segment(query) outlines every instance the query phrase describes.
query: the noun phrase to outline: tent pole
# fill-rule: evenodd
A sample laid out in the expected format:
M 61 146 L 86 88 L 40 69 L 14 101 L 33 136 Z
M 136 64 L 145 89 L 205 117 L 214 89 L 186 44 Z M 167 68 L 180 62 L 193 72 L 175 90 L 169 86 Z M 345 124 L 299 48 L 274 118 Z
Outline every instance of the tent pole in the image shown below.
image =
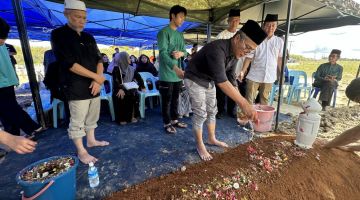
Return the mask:
M 46 127 L 45 120 L 44 112 L 43 111 L 41 99 L 39 93 L 39 87 L 36 79 L 36 75 L 32 56 L 29 43 L 27 31 L 24 17 L 23 13 L 22 0 L 12 0 L 12 2 L 14 9 L 19 36 L 21 43 L 24 59 L 28 75 L 31 91 L 34 103 L 38 121 L 42 127 Z
M 292 8 L 292 0 L 289 0 L 288 2 L 288 6 L 286 24 L 286 32 L 284 42 L 283 52 L 282 57 L 282 64 L 281 68 L 279 85 L 278 100 L 276 116 L 275 131 L 278 131 L 278 124 L 279 120 L 280 106 L 282 99 L 282 88 L 284 76 L 283 77 L 284 71 L 284 66 L 286 63 L 286 56 L 287 48 L 288 38 L 290 27 L 290 23 Z
M 261 27 L 263 27 L 263 22 L 264 24 L 263 20 L 264 22 L 264 17 L 265 13 L 266 3 L 263 3 L 262 16 L 261 23 Z
M 213 9 L 209 10 L 209 16 L 207 26 L 207 43 L 210 43 L 211 41 L 211 28 L 214 17 L 213 18 L 214 13 L 213 15 L 213 10 L 211 10 Z
M 153 53 L 154 59 L 156 57 L 155 52 L 155 44 L 153 44 Z
M 210 43 L 211 41 L 211 25 L 210 21 L 207 25 L 207 43 Z

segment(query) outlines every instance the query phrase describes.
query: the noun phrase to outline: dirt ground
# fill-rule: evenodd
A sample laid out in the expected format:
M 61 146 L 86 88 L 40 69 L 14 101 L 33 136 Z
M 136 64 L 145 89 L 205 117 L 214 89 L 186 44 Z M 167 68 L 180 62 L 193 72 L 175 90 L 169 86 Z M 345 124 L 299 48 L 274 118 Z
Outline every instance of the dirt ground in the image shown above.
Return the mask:
M 240 199 L 244 200 L 251 199 L 341 199 L 348 200 L 360 198 L 360 170 L 358 170 L 360 158 L 357 154 L 336 149 L 324 149 L 316 142 L 313 149 L 307 150 L 300 149 L 293 144 L 294 139 L 296 115 L 291 122 L 284 122 L 280 126 L 286 134 L 282 133 L 277 136 L 260 138 L 237 147 L 215 155 L 213 161 L 203 162 L 188 166 L 184 166 L 174 173 L 148 180 L 142 183 L 125 189 L 109 196 L 107 200 L 124 199 L 232 199 Z M 340 108 L 330 109 L 322 114 L 322 122 L 318 137 L 324 139 L 332 139 L 345 130 L 358 124 L 360 117 L 360 106 L 353 106 Z
M 108 199 L 198 199 L 347 199 L 358 199 L 360 195 L 360 170 L 358 170 L 360 159 L 356 154 L 335 149 L 329 150 L 320 149 L 317 144 L 313 149 L 305 151 L 293 145 L 294 136 L 276 136 L 256 140 L 239 146 L 224 153 L 215 155 L 214 159 L 209 162 L 203 162 L 182 168 L 172 174 L 149 180 L 141 184 L 133 186 L 112 195 Z

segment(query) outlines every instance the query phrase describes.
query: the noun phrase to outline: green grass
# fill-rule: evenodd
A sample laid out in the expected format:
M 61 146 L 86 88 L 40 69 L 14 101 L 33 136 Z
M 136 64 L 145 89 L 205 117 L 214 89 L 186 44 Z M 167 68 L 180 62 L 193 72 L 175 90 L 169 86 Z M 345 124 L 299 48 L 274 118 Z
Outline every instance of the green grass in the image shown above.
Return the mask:
M 328 62 L 328 60 L 326 59 L 317 60 L 305 58 L 301 56 L 297 55 L 291 55 L 291 59 L 292 58 L 296 60 L 298 64 L 296 65 L 288 65 L 289 69 L 293 69 L 305 71 L 306 72 L 308 77 L 311 77 L 312 73 L 316 71 L 316 70 L 320 64 Z M 348 83 L 355 78 L 356 74 L 360 64 L 360 60 L 348 59 L 341 59 L 337 62 L 342 66 L 343 66 L 343 72 L 342 83 Z
M 355 78 L 360 64 L 360 60 L 350 59 L 341 59 L 337 62 L 342 66 L 343 66 L 343 74 L 342 79 L 339 83 L 336 106 L 339 107 L 347 105 L 348 100 L 345 94 L 345 90 L 347 85 Z M 288 65 L 289 69 L 300 70 L 304 71 L 306 72 L 308 77 L 311 77 L 313 72 L 315 72 L 318 67 L 320 64 L 328 62 L 327 58 L 325 59 L 317 60 L 305 58 L 301 56 L 297 55 L 291 55 L 290 57 L 296 60 L 296 64 L 292 65 L 292 64 Z M 301 99 L 304 100 L 306 99 Z

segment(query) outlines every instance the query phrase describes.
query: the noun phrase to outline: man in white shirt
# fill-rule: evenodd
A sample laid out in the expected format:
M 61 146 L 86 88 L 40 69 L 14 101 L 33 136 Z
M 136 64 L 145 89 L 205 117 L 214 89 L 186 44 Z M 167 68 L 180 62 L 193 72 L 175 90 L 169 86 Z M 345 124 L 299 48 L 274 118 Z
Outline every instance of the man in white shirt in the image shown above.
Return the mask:
M 263 29 L 268 35 L 267 39 L 266 39 L 251 53 L 247 56 L 244 62 L 243 67 L 240 73 L 240 79 L 242 79 L 251 61 L 251 67 L 249 72 L 246 78 L 247 79 L 246 94 L 246 99 L 251 103 L 253 103 L 259 89 L 260 100 L 260 104 L 264 105 L 268 105 L 269 95 L 273 83 L 277 80 L 280 73 L 280 69 L 282 64 L 283 40 L 279 37 L 275 36 L 274 34 L 276 30 L 278 22 L 278 14 L 268 14 L 265 19 Z
M 221 39 L 229 39 L 233 37 L 236 34 L 238 26 L 240 23 L 240 10 L 238 9 L 232 9 L 229 11 L 227 23 L 228 21 L 228 28 L 221 32 L 217 35 L 216 40 Z M 217 101 L 218 113 L 216 116 L 217 118 L 221 118 L 225 111 L 225 97 L 227 100 L 227 114 L 231 117 L 235 117 L 234 112 L 235 103 L 232 99 L 228 98 L 226 98 L 226 96 L 219 87 L 215 90 L 217 91 L 216 95 Z M 236 76 L 234 71 L 227 71 L 226 74 L 229 80 L 233 86 L 237 86 L 236 81 Z

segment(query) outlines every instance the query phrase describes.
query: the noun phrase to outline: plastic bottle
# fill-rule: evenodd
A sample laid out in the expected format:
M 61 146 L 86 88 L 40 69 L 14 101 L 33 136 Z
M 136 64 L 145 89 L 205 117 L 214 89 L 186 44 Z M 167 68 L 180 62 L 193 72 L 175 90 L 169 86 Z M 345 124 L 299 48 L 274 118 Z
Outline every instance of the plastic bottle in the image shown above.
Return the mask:
M 93 162 L 90 162 L 89 164 L 88 175 L 89 183 L 91 188 L 94 188 L 98 186 L 99 184 L 99 178 L 97 168 L 95 167 Z

